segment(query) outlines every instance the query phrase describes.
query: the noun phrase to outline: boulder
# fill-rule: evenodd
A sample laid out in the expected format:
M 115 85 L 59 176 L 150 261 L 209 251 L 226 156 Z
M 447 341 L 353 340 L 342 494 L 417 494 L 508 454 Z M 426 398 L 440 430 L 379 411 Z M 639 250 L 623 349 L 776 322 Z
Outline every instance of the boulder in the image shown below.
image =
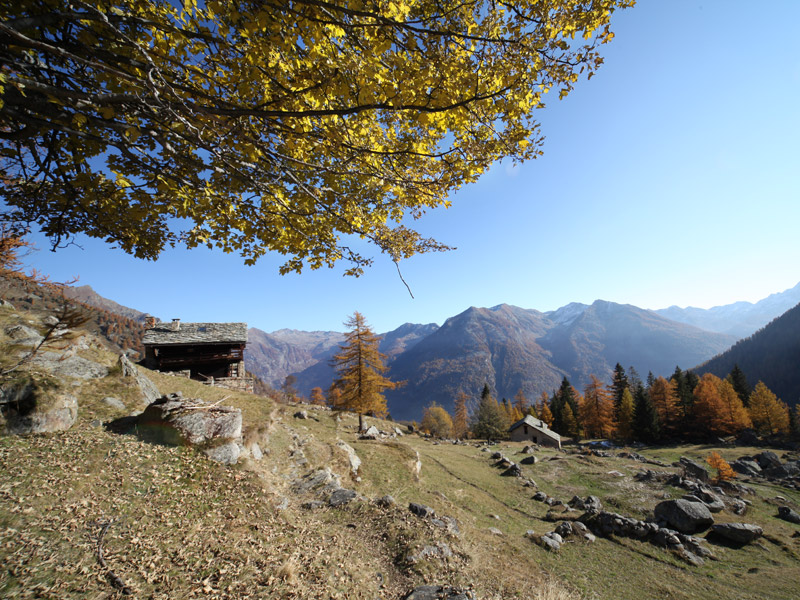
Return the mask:
M 520 466 L 514 463 L 513 463 L 500 475 L 505 476 L 511 476 L 518 477 L 522 476 L 522 471 Z
M 736 444 L 742 446 L 754 446 L 758 445 L 761 441 L 757 433 L 752 429 L 745 429 L 737 436 L 736 440 Z
M 589 512 L 599 512 L 603 510 L 603 506 L 600 500 L 597 496 L 589 495 L 583 502 L 584 506 L 583 509 Z
M 664 501 L 655 506 L 655 518 L 665 522 L 673 528 L 681 532 L 691 534 L 705 530 L 714 524 L 714 520 L 707 506 L 701 502 L 692 502 L 682 499 Z
M 730 464 L 734 471 L 740 474 L 748 476 L 757 476 L 761 474 L 762 470 L 757 461 L 746 457 L 742 457 L 730 463 Z
M 521 464 L 527 465 L 531 465 L 535 464 L 539 462 L 539 460 L 536 456 L 530 455 L 531 456 L 527 456 L 520 461 Z
M 800 475 L 800 467 L 796 461 L 790 462 L 767 468 L 763 470 L 763 475 L 768 476 L 766 477 L 781 479 Z
M 308 419 L 308 412 L 305 410 L 300 410 L 296 412 L 295 412 L 293 416 L 297 419 Z
M 126 354 L 120 354 L 118 361 L 118 365 L 123 378 L 132 378 L 135 384 L 139 389 L 141 396 L 142 403 L 153 403 L 160 397 L 160 393 L 156 385 L 137 368 L 130 360 Z
M 120 400 L 116 398 L 112 397 L 106 397 L 101 401 L 110 407 L 117 410 L 125 410 L 126 408 L 125 404 Z
M 751 542 L 758 538 L 762 535 L 763 530 L 760 526 L 744 523 L 724 523 L 712 525 L 711 531 L 715 534 L 727 540 L 737 544 L 746 544 Z
M 356 499 L 359 495 L 353 490 L 344 488 L 340 488 L 332 492 L 328 500 L 328 504 L 332 507 L 337 507 L 345 505 Z
M 557 552 L 561 549 L 562 540 L 556 539 L 561 537 L 551 532 L 537 538 L 534 538 L 537 544 L 538 544 L 546 550 L 552 552 Z
M 380 433 L 378 429 L 374 426 L 371 426 L 359 436 L 359 439 L 364 440 L 375 440 L 379 438 Z
M 535 447 L 531 445 L 526 445 L 521 452 L 524 454 L 533 454 L 535 450 Z
M 768 469 L 774 467 L 778 467 L 782 464 L 778 456 L 774 452 L 768 451 L 764 451 L 753 457 L 762 469 Z
M 429 518 L 435 517 L 435 510 L 428 506 L 421 504 L 413 502 L 409 504 L 409 510 L 414 514 L 420 517 L 425 518 Z
M 78 411 L 78 402 L 76 398 L 48 380 L 27 376 L 6 383 L 0 390 L 0 409 L 5 420 L 6 433 L 14 435 L 31 434 L 59 431 L 68 429 L 76 422 Z
M 43 337 L 37 331 L 25 325 L 19 324 L 6 327 L 4 331 L 8 337 L 12 340 L 14 344 L 29 346 L 36 346 L 43 341 Z
M 799 514 L 790 508 L 785 506 L 778 507 L 778 517 L 788 522 L 796 524 L 800 524 L 800 514 Z
M 377 505 L 386 508 L 392 507 L 396 505 L 396 500 L 390 495 L 384 495 L 375 501 Z
M 326 467 L 308 473 L 298 480 L 293 483 L 292 488 L 295 493 L 304 493 L 320 489 L 325 490 L 333 490 L 341 488 L 339 476 L 331 471 L 330 468 Z
M 503 534 L 501 530 L 495 527 L 489 527 L 488 530 L 492 535 L 499 536 L 503 536 Z
M 98 363 L 83 358 L 78 356 L 69 356 L 65 358 L 62 354 L 53 352 L 40 352 L 32 358 L 32 363 L 54 375 L 61 377 L 69 377 L 86 380 L 103 378 L 108 375 L 108 368 Z
M 260 461 L 263 457 L 263 453 L 258 443 L 253 442 L 248 448 L 252 459 L 256 461 Z
M 680 465 L 684 469 L 685 476 L 700 481 L 707 484 L 710 480 L 708 472 L 702 465 L 686 457 L 681 457 L 679 461 Z
M 424 585 L 415 588 L 401 600 L 470 600 L 474 597 L 471 592 L 447 586 L 435 585 Z
M 212 405 L 198 399 L 187 399 L 174 395 L 165 395 L 149 405 L 138 418 L 137 434 L 146 441 L 168 445 L 187 445 L 197 447 L 206 453 L 211 459 L 228 464 L 233 464 L 238 460 L 242 431 L 242 410 L 231 407 Z M 236 445 L 237 450 L 233 450 L 230 444 Z
M 337 440 L 337 446 L 343 450 L 346 454 L 350 465 L 351 471 L 354 477 L 358 476 L 358 472 L 361 464 L 361 459 L 357 455 L 354 449 L 349 445 L 341 440 Z

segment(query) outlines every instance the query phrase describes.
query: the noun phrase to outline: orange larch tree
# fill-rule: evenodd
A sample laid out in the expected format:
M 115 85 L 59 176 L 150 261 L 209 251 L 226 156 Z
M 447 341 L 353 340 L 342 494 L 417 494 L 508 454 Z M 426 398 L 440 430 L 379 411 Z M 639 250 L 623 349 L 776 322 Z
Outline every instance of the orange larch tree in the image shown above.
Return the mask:
M 662 430 L 669 434 L 677 433 L 680 421 L 679 400 L 675 382 L 660 376 L 654 381 L 649 390 L 651 401 L 658 414 L 659 420 Z
M 731 435 L 751 425 L 750 419 L 739 398 L 731 384 L 710 373 L 706 373 L 701 378 L 694 391 L 694 399 L 693 413 L 697 425 L 700 430 L 713 435 Z
M 759 381 L 749 398 L 748 410 L 754 427 L 759 433 L 767 435 L 789 432 L 789 411 L 788 406 L 779 400 L 776 396 L 763 382 Z
M 604 384 L 595 376 L 591 375 L 591 382 L 586 386 L 583 399 L 580 406 L 580 412 L 585 436 L 590 438 L 597 437 L 610 438 L 615 428 L 613 397 Z
M 540 404 L 537 410 L 538 417 L 550 427 L 552 426 L 554 418 L 549 406 L 549 399 L 544 391 L 541 396 Z
M 454 407 L 453 428 L 453 434 L 458 439 L 466 438 L 469 431 L 467 402 L 468 398 L 467 393 L 461 392 L 456 398 Z

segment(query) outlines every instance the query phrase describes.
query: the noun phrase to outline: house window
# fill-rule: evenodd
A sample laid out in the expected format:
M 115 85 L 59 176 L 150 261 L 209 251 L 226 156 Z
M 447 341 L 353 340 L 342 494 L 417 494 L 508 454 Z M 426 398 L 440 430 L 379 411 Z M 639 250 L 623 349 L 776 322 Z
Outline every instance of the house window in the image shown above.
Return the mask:
M 524 427 L 524 434 L 528 435 L 528 429 L 527 425 L 522 426 Z

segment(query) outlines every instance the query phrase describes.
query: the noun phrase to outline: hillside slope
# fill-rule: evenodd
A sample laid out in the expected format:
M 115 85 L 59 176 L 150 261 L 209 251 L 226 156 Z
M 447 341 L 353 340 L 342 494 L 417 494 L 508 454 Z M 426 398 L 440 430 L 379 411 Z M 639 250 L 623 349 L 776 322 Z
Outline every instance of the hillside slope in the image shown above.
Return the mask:
M 725 377 L 737 363 L 753 387 L 759 380 L 764 382 L 778 397 L 791 406 L 800 402 L 800 303 L 748 338 L 739 341 L 727 351 L 696 367 L 695 371 L 701 373 L 710 372 L 720 377 Z

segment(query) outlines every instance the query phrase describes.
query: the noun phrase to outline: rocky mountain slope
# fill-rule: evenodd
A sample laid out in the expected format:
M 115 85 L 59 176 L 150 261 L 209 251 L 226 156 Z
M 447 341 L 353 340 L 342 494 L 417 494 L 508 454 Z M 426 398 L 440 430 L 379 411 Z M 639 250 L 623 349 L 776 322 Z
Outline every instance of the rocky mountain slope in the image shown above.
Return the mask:
M 742 338 L 750 335 L 800 302 L 800 282 L 796 286 L 782 292 L 773 294 L 755 303 L 745 302 L 738 302 L 727 305 L 713 307 L 709 309 L 702 309 L 693 307 L 681 308 L 674 306 L 654 311 L 666 318 L 691 325 L 705 330 L 728 334 L 738 338 Z
M 112 313 L 123 316 L 129 319 L 143 323 L 146 313 L 137 310 L 120 304 L 114 301 L 99 295 L 90 285 L 82 285 L 84 286 L 65 287 L 64 292 L 67 297 L 77 300 L 83 303 L 103 310 Z
M 739 341 L 731 348 L 694 369 L 699 373 L 710 372 L 720 377 L 725 377 L 737 363 L 748 379 L 751 387 L 761 380 L 780 398 L 792 407 L 800 401 L 800 303 L 748 338 Z

